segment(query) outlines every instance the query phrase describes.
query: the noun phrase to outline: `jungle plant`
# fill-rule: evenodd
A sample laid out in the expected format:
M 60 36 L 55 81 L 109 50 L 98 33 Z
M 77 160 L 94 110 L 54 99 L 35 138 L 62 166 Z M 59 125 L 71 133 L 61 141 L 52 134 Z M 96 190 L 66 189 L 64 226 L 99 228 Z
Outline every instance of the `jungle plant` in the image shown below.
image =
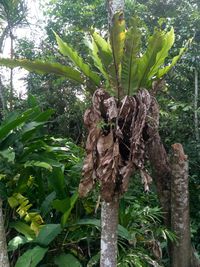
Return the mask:
M 57 63 L 43 62 L 38 60 L 32 61 L 24 59 L 18 60 L 0 59 L 0 64 L 9 67 L 22 67 L 30 71 L 41 73 L 51 73 L 66 77 L 86 86 L 87 90 L 92 94 L 92 107 L 86 110 L 84 117 L 84 122 L 89 132 L 86 147 L 86 156 L 83 167 L 83 173 L 84 177 L 81 181 L 79 187 L 79 196 L 86 196 L 96 182 L 100 183 L 101 189 L 102 206 L 101 229 L 102 233 L 101 242 L 101 266 L 116 266 L 117 237 L 116 232 L 118 221 L 118 210 L 119 198 L 128 188 L 129 178 L 136 170 L 140 172 L 145 189 L 148 191 L 151 178 L 145 167 L 146 149 L 149 140 L 154 139 L 154 132 L 158 125 L 158 107 L 154 95 L 163 85 L 163 78 L 174 66 L 185 50 L 187 45 L 166 65 L 166 59 L 174 41 L 174 29 L 164 30 L 159 27 L 155 28 L 153 34 L 149 36 L 147 44 L 142 42 L 142 27 L 137 17 L 132 20 L 132 25 L 126 32 L 123 11 L 117 10 L 111 20 L 109 41 L 106 40 L 96 32 L 92 31 L 89 44 L 96 71 L 92 70 L 74 50 L 55 33 L 60 52 L 74 63 L 75 68 Z M 166 216 L 169 216 L 169 206 L 160 198 Z M 99 124 L 105 126 L 99 128 Z M 109 250 L 105 249 L 109 245 Z
M 0 156 L 1 160 L 0 169 L 0 195 L 3 202 L 3 210 L 5 215 L 6 229 L 9 233 L 10 240 L 8 246 L 11 267 L 17 261 L 16 266 L 22 266 L 31 262 L 31 266 L 36 266 L 43 258 L 47 253 L 47 263 L 50 255 L 48 251 L 51 247 L 51 243 L 57 238 L 60 243 L 64 242 L 59 236 L 67 222 L 70 220 L 71 224 L 80 218 L 71 218 L 71 214 L 78 198 L 77 188 L 83 153 L 82 150 L 67 140 L 59 138 L 55 138 L 47 135 L 44 127 L 54 110 L 41 111 L 34 98 L 30 96 L 28 100 L 33 107 L 20 114 L 15 113 L 6 118 L 0 128 Z M 62 257 L 69 258 L 74 261 L 78 261 L 70 252 L 68 248 L 68 254 L 62 253 L 59 250 L 51 260 L 55 260 L 59 263 Z M 74 186 L 71 182 L 70 188 L 68 179 L 74 180 Z M 71 227 L 69 232 L 74 230 Z M 22 255 L 19 255 L 19 248 Z

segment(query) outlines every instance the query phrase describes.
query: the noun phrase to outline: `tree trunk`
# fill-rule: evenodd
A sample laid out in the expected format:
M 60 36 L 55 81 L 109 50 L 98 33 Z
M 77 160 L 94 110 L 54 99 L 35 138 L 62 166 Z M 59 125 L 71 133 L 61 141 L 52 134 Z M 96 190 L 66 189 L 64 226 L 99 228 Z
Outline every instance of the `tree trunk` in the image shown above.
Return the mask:
M 195 68 L 194 74 L 195 72 L 195 87 L 194 104 L 194 118 L 195 132 L 195 136 L 197 145 L 198 157 L 200 157 L 200 150 L 198 146 L 199 144 L 200 139 L 199 134 L 199 130 L 198 113 L 198 73 L 196 69 Z
M 160 137 L 158 129 L 159 125 L 159 108 L 155 98 L 152 98 L 152 103 L 149 112 L 149 121 L 147 125 L 147 129 L 148 139 L 146 145 L 147 152 L 151 166 L 152 166 L 154 174 L 154 179 L 156 186 L 158 197 L 162 208 L 164 212 L 164 221 L 166 226 L 170 228 L 171 222 L 171 208 L 170 210 L 171 202 L 170 198 L 171 190 L 171 171 L 168 156 L 165 149 Z
M 124 11 L 124 0 L 107 0 L 108 12 L 108 24 L 110 28 L 112 25 L 112 21 L 114 14 L 120 11 Z
M 116 267 L 117 265 L 117 235 L 118 219 L 119 201 L 119 197 L 120 196 L 116 195 L 115 196 L 112 201 L 113 202 L 107 202 L 103 201 L 102 203 L 101 210 L 101 247 L 100 266 L 103 267 Z M 112 27 L 113 19 L 114 14 L 115 14 L 120 11 L 124 11 L 124 0 L 107 0 L 108 10 L 108 22 L 109 28 Z
M 112 201 L 114 202 L 107 202 L 103 201 L 102 203 L 101 210 L 101 249 L 100 266 L 103 267 L 116 267 L 117 265 L 117 232 L 118 220 L 119 198 L 117 197 Z
M 155 99 L 153 98 L 150 110 L 148 115 L 149 117 L 149 121 L 147 124 L 147 130 L 148 138 L 146 142 L 147 153 L 148 153 L 150 163 L 153 169 L 154 173 L 153 177 L 156 185 L 158 197 L 160 201 L 161 206 L 164 212 L 164 222 L 167 227 L 171 229 L 171 224 L 173 220 L 175 209 L 173 202 L 172 204 L 173 208 L 171 210 L 171 191 L 172 187 L 171 185 L 172 179 L 172 169 L 169 162 L 168 156 L 160 137 L 158 129 L 159 123 L 159 108 L 157 103 Z M 185 242 L 191 246 L 188 250 L 189 254 L 186 254 L 190 260 L 190 264 L 186 267 L 200 267 L 200 263 L 196 256 L 195 257 L 195 252 L 193 248 L 190 243 L 190 236 L 187 234 Z M 187 199 L 188 197 L 184 187 L 182 187 L 182 191 L 183 192 L 179 193 Z M 169 256 L 171 261 L 172 255 L 171 243 L 169 247 Z M 183 208 L 179 216 L 184 217 L 185 210 Z M 177 267 L 182 267 L 181 263 L 180 265 Z M 180 253 L 180 258 L 182 255 Z
M 10 111 L 14 110 L 13 109 L 13 100 L 14 96 L 13 83 L 13 68 L 11 68 L 10 71 Z M 10 55 L 10 59 L 12 60 L 14 56 L 14 37 L 12 32 L 10 29 L 10 39 L 11 43 L 9 44 L 11 44 Z
M 2 201 L 0 198 L 0 267 L 9 267 L 9 263 L 7 251 L 7 246 L 5 234 L 4 223 L 2 207 Z
M 177 144 L 172 145 L 173 153 L 171 161 L 172 176 L 171 185 L 171 229 L 176 235 L 178 239 L 176 243 L 172 243 L 171 250 L 172 255 L 171 256 L 172 263 L 171 267 L 194 267 L 190 265 L 191 245 L 190 233 L 189 206 L 189 200 L 188 177 L 188 162 L 187 157 L 184 153 L 182 145 L 177 143 Z

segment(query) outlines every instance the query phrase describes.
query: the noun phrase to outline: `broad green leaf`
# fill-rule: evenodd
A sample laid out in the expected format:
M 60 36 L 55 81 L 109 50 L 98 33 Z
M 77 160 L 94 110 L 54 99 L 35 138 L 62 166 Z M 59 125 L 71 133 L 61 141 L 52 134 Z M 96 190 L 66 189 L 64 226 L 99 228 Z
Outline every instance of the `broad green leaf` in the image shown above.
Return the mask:
M 65 42 L 54 32 L 54 33 L 56 37 L 57 43 L 59 47 L 60 52 L 65 56 L 69 57 L 72 60 L 76 67 L 77 67 L 83 72 L 85 76 L 89 78 L 94 82 L 96 86 L 99 86 L 100 82 L 100 80 L 99 76 L 90 69 L 89 65 L 85 64 L 82 59 L 75 50 L 74 50 Z
M 135 18 L 132 21 L 132 27 L 126 32 L 125 47 L 122 62 L 122 66 L 121 83 L 124 90 L 127 95 L 133 94 L 137 86 L 137 78 L 138 80 L 137 73 L 137 59 L 140 51 L 141 43 L 141 33 L 139 29 L 138 28 L 138 20 L 139 19 Z
M 34 109 L 31 109 L 26 111 L 16 118 L 17 117 L 12 118 L 12 117 L 8 120 L 10 121 L 5 121 L 5 122 L 0 128 L 0 140 L 1 140 L 6 137 L 9 133 L 9 132 L 22 124 L 30 119 L 30 117 L 36 112 L 34 111 L 38 108 Z
M 80 267 L 82 266 L 80 262 L 79 262 L 77 258 L 75 258 L 72 254 L 68 254 L 62 253 L 62 254 L 56 257 L 55 256 L 54 264 L 55 262 L 56 266 L 61 267 Z
M 32 137 L 32 136 L 37 130 L 40 126 L 44 125 L 45 122 L 37 122 L 33 121 L 33 122 L 26 123 L 23 128 L 21 132 L 22 141 L 24 142 L 25 141 L 31 137 Z
M 38 115 L 34 118 L 33 119 L 34 121 L 39 122 L 47 122 L 49 118 L 50 118 L 52 114 L 54 114 L 55 111 L 52 109 L 48 109 L 43 112 L 40 112 L 40 114 L 36 114 Z
M 34 241 L 40 245 L 44 246 L 48 246 L 61 232 L 62 228 L 61 228 L 60 224 L 45 224 L 41 229 L 37 237 Z
M 19 257 L 15 266 L 16 267 L 36 267 L 38 263 L 42 260 L 48 250 L 48 248 L 43 248 L 39 246 L 37 246 L 32 249 L 27 250 L 23 255 Z
M 19 246 L 27 243 L 30 242 L 30 239 L 25 238 L 27 237 L 22 236 L 18 235 L 20 236 L 15 236 L 14 238 L 9 241 L 8 246 L 8 251 L 15 251 Z
M 46 197 L 41 206 L 41 209 L 40 207 L 42 217 L 43 217 L 47 214 L 49 213 L 49 212 L 52 208 L 51 203 L 52 205 L 52 201 L 56 198 L 56 192 L 52 191 L 54 192 L 51 193 L 47 196 Z
M 80 72 L 68 66 L 63 65 L 59 63 L 54 63 L 46 62 L 39 60 L 32 61 L 24 59 L 15 60 L 0 58 L 0 65 L 12 68 L 17 67 L 21 67 L 29 71 L 34 72 L 41 74 L 47 74 L 49 73 L 68 78 L 75 81 L 79 83 L 84 83 L 84 81 L 81 76 Z
M 92 35 L 94 42 L 95 42 L 98 49 L 98 55 L 101 60 L 102 63 L 104 67 L 105 71 L 107 71 L 110 65 L 111 64 L 113 63 L 113 59 L 111 47 L 109 43 L 102 37 L 96 32 L 93 32 Z
M 40 161 L 36 161 L 32 160 L 31 161 L 27 161 L 24 165 L 25 168 L 30 167 L 37 167 L 44 168 L 50 171 L 51 173 L 53 169 L 52 167 L 49 163 Z
M 142 87 L 146 87 L 148 82 L 148 80 L 147 78 L 149 73 L 151 69 L 156 63 L 157 54 L 159 53 L 163 46 L 163 40 L 164 32 L 160 30 L 156 29 L 155 30 L 152 36 L 150 36 L 145 54 L 138 60 L 138 79 L 136 88 L 134 88 L 134 90 Z
M 10 227 L 13 228 L 15 228 L 15 230 L 24 235 L 29 239 L 33 239 L 35 237 L 35 233 L 34 232 L 30 227 L 29 225 L 19 221 L 15 222 L 10 223 Z
M 175 66 L 177 62 L 181 57 L 185 51 L 187 47 L 186 46 L 183 48 L 181 48 L 179 54 L 173 58 L 171 64 L 170 64 L 163 68 L 159 70 L 156 76 L 157 79 L 160 79 L 161 78 L 166 74 Z
M 64 198 L 66 199 L 58 200 L 60 199 L 55 199 L 52 203 L 52 207 L 58 211 L 64 213 L 70 208 L 70 199 L 68 198 Z
M 75 205 L 77 200 L 78 200 L 79 194 L 78 196 L 78 192 L 75 192 L 70 199 L 70 206 L 68 210 L 64 213 L 61 219 L 61 223 L 63 227 L 65 226 L 70 215 L 72 210 L 73 209 Z
M 125 22 L 123 12 L 119 12 L 114 15 L 113 20 L 112 26 L 110 32 L 110 41 L 112 49 L 113 56 L 116 73 L 117 76 L 116 79 L 120 79 L 120 69 L 121 61 L 123 53 L 124 44 L 125 38 Z
M 95 67 L 99 69 L 99 70 L 102 74 L 106 81 L 108 87 L 109 85 L 109 78 L 107 73 L 104 68 L 102 64 L 102 62 L 99 56 L 99 51 L 97 46 L 95 42 L 93 37 L 91 37 L 92 39 L 91 43 L 89 40 L 84 41 L 90 50 L 90 54 L 94 62 Z
M 166 57 L 167 59 L 168 53 L 174 43 L 175 37 L 174 33 L 174 29 L 172 27 L 171 30 L 164 35 L 163 38 L 163 42 L 162 49 L 157 53 L 156 60 L 155 64 L 153 66 L 148 74 L 148 80 L 150 81 L 152 78 L 158 71 L 161 66 L 164 65 L 164 64 Z
M 113 53 L 109 42 L 108 42 L 103 38 L 96 32 L 93 32 L 92 36 L 95 43 L 98 49 L 98 55 L 102 63 L 103 67 L 103 68 L 107 74 L 108 75 L 109 81 L 107 84 L 109 85 L 109 92 L 113 95 L 118 96 L 118 94 L 119 80 L 116 78 L 117 76 L 116 70 L 113 57 Z
M 64 175 L 63 170 L 62 172 L 61 168 L 54 167 L 53 170 L 53 172 L 48 176 L 48 180 L 50 184 L 53 188 L 56 193 L 57 198 L 62 199 L 64 199 L 66 196 L 65 186 Z

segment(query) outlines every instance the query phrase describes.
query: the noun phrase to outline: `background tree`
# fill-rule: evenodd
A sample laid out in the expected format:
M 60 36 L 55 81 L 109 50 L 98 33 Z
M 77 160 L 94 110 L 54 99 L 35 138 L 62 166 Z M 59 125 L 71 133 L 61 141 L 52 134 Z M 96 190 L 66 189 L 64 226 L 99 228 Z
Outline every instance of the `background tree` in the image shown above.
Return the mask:
M 27 9 L 26 2 L 23 0 L 16 0 L 18 1 L 12 0 L 1 0 L 0 3 L 0 16 L 1 24 L 3 24 L 1 37 L 0 40 L 0 52 L 4 51 L 3 50 L 3 44 L 7 37 L 11 38 L 10 39 L 10 58 L 13 59 L 14 57 L 14 38 L 15 40 L 14 31 L 15 29 L 27 25 Z M 12 112 L 13 108 L 13 100 L 14 96 L 13 81 L 13 71 L 11 67 L 10 74 L 10 84 L 9 103 L 10 109 Z M 2 98 L 2 103 L 4 103 L 3 99 Z M 6 104 L 2 104 L 3 107 Z M 0 95 L 3 95 L 3 91 L 2 94 Z

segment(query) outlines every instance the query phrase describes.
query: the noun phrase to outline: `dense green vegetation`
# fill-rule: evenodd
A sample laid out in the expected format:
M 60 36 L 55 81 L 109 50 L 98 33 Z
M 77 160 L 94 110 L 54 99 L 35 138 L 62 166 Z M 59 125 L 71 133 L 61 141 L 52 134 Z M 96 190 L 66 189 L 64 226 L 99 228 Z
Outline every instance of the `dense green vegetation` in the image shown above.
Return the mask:
M 79 199 L 77 191 L 81 176 L 82 165 L 85 154 L 84 147 L 86 132 L 83 125 L 83 113 L 90 104 L 89 92 L 85 88 L 95 89 L 94 79 L 83 86 L 55 75 L 29 73 L 27 77 L 27 99 L 20 99 L 13 91 L 12 71 L 9 85 L 4 85 L 1 81 L 4 74 L 0 74 L 1 121 L 0 130 L 0 197 L 3 201 L 3 207 L 10 264 L 17 267 L 34 266 L 99 266 L 100 217 L 99 198 L 99 186 L 95 187 L 94 191 L 85 199 Z M 159 93 L 157 98 L 160 106 L 160 132 L 167 151 L 174 142 L 181 142 L 189 158 L 190 194 L 192 243 L 200 256 L 200 222 L 199 203 L 200 179 L 199 157 L 200 149 L 198 127 L 194 118 L 199 115 L 199 107 L 194 106 L 195 96 L 195 71 L 200 72 L 200 10 L 199 1 L 152 1 L 126 1 L 125 12 L 128 27 L 132 24 L 131 19 L 135 15 L 141 18 L 142 39 L 143 43 L 142 52 L 146 49 L 145 45 L 154 28 L 159 26 L 168 33 L 172 25 L 175 31 L 176 40 L 169 55 L 169 62 L 179 53 L 179 49 L 185 45 L 188 39 L 193 37 L 192 43 L 182 58 L 167 76 L 165 85 Z M 100 0 L 90 1 L 50 0 L 42 7 L 46 21 L 45 29 L 46 34 L 37 47 L 33 40 L 16 38 L 12 39 L 12 31 L 7 31 L 5 25 L 6 18 L 3 8 L 5 1 L 0 1 L 0 50 L 6 37 L 15 42 L 11 57 L 55 62 L 72 67 L 71 63 L 58 52 L 55 36 L 52 29 L 66 42 L 77 51 L 90 66 L 97 72 L 97 64 L 91 60 L 91 52 L 88 46 L 89 33 L 92 27 L 106 38 L 108 30 L 105 2 Z M 120 204 L 118 234 L 118 266 L 169 266 L 168 241 L 176 241 L 176 236 L 163 225 L 163 213 L 159 205 L 154 184 L 150 187 L 150 193 L 145 193 L 138 174 L 130 182 L 129 190 L 122 198 Z M 17 15 L 12 30 L 20 24 L 26 15 L 26 8 L 21 14 L 21 20 Z M 24 5 L 16 7 L 24 10 Z M 77 73 L 71 73 L 78 79 Z M 69 261 L 72 265 L 64 265 Z

